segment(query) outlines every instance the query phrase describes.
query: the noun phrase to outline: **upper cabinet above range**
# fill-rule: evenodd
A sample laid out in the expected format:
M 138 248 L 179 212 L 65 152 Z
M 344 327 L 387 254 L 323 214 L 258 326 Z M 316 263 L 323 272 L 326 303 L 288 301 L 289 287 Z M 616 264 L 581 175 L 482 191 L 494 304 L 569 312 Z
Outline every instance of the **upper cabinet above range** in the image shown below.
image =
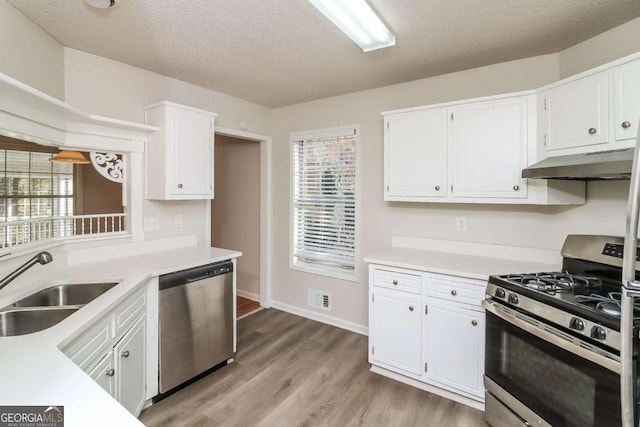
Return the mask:
M 537 160 L 536 133 L 536 95 L 529 91 L 421 107 L 384 112 L 385 187 L 384 196 L 387 201 L 441 202 L 448 203 L 546 204 L 584 204 L 584 182 L 556 182 L 522 179 L 521 170 Z
M 148 139 L 146 149 L 146 195 L 147 199 L 168 200 L 213 199 L 214 141 L 214 121 L 217 114 L 165 101 L 147 107 L 145 111 L 146 123 L 158 126 L 160 130 Z
M 541 89 L 538 105 L 541 155 L 547 157 L 627 148 L 634 147 L 640 113 L 640 60 L 623 59 L 563 80 Z

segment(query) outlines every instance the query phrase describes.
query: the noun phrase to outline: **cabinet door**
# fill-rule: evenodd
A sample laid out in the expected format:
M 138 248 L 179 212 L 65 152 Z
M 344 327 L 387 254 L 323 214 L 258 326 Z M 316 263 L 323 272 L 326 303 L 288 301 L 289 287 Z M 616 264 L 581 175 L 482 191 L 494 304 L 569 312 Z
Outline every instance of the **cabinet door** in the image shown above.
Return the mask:
M 213 195 L 213 149 L 214 145 L 213 118 L 209 115 L 189 110 L 171 107 L 171 130 L 168 150 L 169 154 L 168 160 L 169 164 L 168 179 L 168 190 L 171 195 Z
M 426 324 L 425 359 L 427 366 L 426 379 L 432 381 L 481 397 L 485 394 L 482 379 L 484 368 L 484 313 L 456 306 L 441 304 L 430 298 L 428 305 L 428 311 Z
M 109 352 L 105 357 L 100 360 L 100 362 L 88 372 L 88 375 L 99 385 L 112 396 L 115 396 L 115 370 L 113 360 L 113 353 Z
M 373 313 L 370 337 L 372 356 L 373 361 L 384 365 L 388 368 L 403 373 L 408 373 L 421 376 L 422 369 L 421 342 L 421 296 L 409 294 L 403 292 L 380 289 L 374 289 L 372 307 Z
M 145 400 L 145 387 L 146 383 L 145 378 L 145 344 L 146 340 L 145 333 L 146 327 L 145 320 L 141 319 L 138 323 L 127 332 L 114 348 L 113 354 L 116 361 L 116 372 L 117 376 L 116 391 L 116 398 L 127 410 L 136 416 L 139 415 Z
M 546 115 L 546 150 L 548 151 L 607 143 L 608 137 L 608 82 L 606 73 L 601 73 L 594 76 L 586 78 L 549 90 L 541 98 Z
M 636 138 L 638 131 L 638 127 L 640 115 L 640 60 L 638 60 L 618 68 L 613 71 L 614 86 L 614 114 L 613 125 L 615 129 L 615 136 L 618 141 Z
M 526 162 L 527 126 L 527 98 L 515 99 L 476 103 L 450 109 L 451 134 L 452 140 L 452 196 L 459 197 L 526 198 L 527 194 L 526 181 L 520 177 Z
M 387 169 L 388 196 L 397 197 L 446 196 L 447 192 L 447 122 L 446 109 L 435 109 L 394 115 L 386 118 L 385 131 L 385 162 Z

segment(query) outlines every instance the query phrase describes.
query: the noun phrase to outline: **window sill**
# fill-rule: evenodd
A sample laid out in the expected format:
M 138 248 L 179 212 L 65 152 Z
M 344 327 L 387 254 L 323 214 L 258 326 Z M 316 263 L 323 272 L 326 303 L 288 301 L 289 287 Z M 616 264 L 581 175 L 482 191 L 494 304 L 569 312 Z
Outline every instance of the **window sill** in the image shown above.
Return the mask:
M 357 271 L 347 272 L 341 269 L 329 267 L 330 266 L 319 265 L 299 261 L 295 262 L 290 262 L 290 269 L 307 273 L 353 282 L 359 282 Z

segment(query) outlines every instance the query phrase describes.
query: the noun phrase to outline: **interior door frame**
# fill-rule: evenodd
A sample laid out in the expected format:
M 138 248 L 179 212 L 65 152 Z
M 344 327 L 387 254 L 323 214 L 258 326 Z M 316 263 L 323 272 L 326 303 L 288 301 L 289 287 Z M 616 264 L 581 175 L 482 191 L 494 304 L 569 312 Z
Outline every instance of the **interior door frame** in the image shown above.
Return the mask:
M 227 136 L 260 143 L 260 267 L 259 300 L 261 306 L 267 308 L 271 307 L 272 303 L 271 293 L 272 289 L 271 276 L 271 258 L 272 236 L 271 222 L 272 202 L 271 178 L 272 152 L 271 137 L 223 127 L 215 126 L 215 135 Z M 211 246 L 211 200 L 207 200 L 207 205 L 205 223 L 205 242 L 207 246 Z

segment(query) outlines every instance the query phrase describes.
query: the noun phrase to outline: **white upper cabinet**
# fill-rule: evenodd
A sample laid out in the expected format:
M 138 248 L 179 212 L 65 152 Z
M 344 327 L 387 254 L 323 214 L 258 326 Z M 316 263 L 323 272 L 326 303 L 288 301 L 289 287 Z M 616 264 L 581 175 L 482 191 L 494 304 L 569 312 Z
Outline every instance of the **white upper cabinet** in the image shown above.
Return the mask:
M 607 73 L 602 73 L 555 88 L 542 94 L 541 98 L 546 118 L 545 146 L 547 151 L 599 144 L 605 144 L 608 139 L 608 84 Z
M 148 139 L 146 149 L 146 198 L 151 199 L 168 200 L 213 199 L 214 135 L 214 122 L 216 114 L 168 102 L 163 102 L 146 107 L 146 123 L 156 125 L 161 129 Z
M 633 139 L 637 137 L 640 114 L 640 59 L 613 70 L 614 102 L 614 108 L 612 125 L 615 130 L 615 140 L 622 141 Z
M 584 183 L 521 179 L 522 169 L 537 161 L 538 149 L 536 142 L 536 96 L 530 91 L 388 112 L 384 112 L 385 179 L 384 198 L 388 201 L 400 201 L 450 203 L 550 204 L 584 204 Z
M 418 111 L 406 114 L 392 115 L 385 118 L 385 161 L 388 165 L 385 169 L 386 190 L 385 195 L 389 197 L 421 197 L 426 196 L 441 197 L 447 195 L 447 110 L 443 108 L 431 110 Z
M 527 181 L 521 178 L 521 172 L 526 164 L 527 134 L 527 98 L 519 98 L 477 103 L 450 108 L 451 130 L 451 142 L 452 156 L 451 160 L 452 176 L 451 194 L 456 197 L 527 198 Z
M 541 89 L 539 101 L 540 137 L 540 154 L 549 157 L 630 148 L 634 146 L 640 115 L 640 60 L 637 54 L 566 79 Z

